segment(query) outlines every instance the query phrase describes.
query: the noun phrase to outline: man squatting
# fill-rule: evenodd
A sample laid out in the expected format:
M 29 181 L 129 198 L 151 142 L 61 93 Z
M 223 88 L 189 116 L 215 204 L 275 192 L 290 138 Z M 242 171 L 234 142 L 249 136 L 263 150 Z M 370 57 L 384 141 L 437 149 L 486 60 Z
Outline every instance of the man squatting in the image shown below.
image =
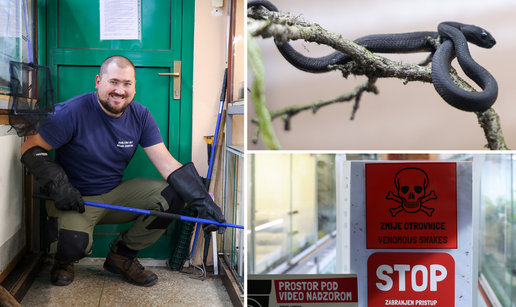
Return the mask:
M 52 283 L 61 286 L 68 285 L 74 280 L 74 263 L 90 254 L 93 248 L 92 234 L 95 225 L 134 222 L 130 228 L 120 233 L 111 246 L 103 267 L 108 271 L 124 277 L 127 281 L 142 286 L 152 286 L 158 282 L 157 275 L 143 267 L 137 259 L 137 253 L 157 241 L 172 220 L 89 206 L 85 207 L 83 200 L 179 214 L 187 204 L 197 209 L 200 217 L 221 222 L 225 221 L 221 211 L 208 194 L 193 164 L 189 163 L 182 165 L 170 154 L 163 142 L 157 123 L 147 108 L 133 100 L 135 95 L 136 71 L 132 61 L 122 56 L 111 56 L 103 62 L 95 79 L 97 91 L 77 96 L 55 106 L 55 113 L 48 116 L 37 134 L 30 136 L 22 146 L 22 162 L 48 192 L 52 201 L 45 202 L 48 216 L 45 228 L 47 243 L 47 250 L 55 259 L 51 274 Z M 122 181 L 123 172 L 133 156 L 139 143 L 149 158 L 165 180 L 142 178 Z M 213 225 L 203 225 L 206 236 L 217 229 L 222 234 L 226 228 Z M 55 147 L 55 161 L 51 161 L 47 152 Z

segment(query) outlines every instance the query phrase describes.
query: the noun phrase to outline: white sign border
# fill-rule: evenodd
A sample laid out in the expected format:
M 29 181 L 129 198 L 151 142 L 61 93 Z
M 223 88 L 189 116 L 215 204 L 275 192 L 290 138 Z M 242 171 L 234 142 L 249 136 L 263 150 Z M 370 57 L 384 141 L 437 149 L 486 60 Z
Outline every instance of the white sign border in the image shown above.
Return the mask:
M 455 260 L 455 306 L 473 306 L 473 295 L 476 291 L 476 279 L 473 273 L 477 271 L 473 266 L 473 207 L 472 203 L 473 189 L 473 171 L 472 162 L 455 162 L 457 167 L 457 215 L 458 249 L 452 249 L 366 249 L 366 221 L 365 198 L 365 163 L 440 163 L 449 161 L 337 161 L 337 211 L 338 225 L 337 238 L 338 242 L 337 251 L 337 258 L 341 263 L 337 262 L 337 272 L 358 274 L 358 285 L 359 301 L 361 306 L 367 306 L 367 261 L 370 255 L 377 252 L 398 252 L 405 253 L 416 252 L 449 253 Z

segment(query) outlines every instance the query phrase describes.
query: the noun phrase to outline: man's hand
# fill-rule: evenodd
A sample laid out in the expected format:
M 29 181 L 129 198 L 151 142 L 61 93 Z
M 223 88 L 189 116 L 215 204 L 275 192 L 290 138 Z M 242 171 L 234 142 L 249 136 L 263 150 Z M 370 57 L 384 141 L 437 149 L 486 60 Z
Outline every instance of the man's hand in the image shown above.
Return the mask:
M 211 202 L 210 202 L 205 206 L 193 206 L 197 208 L 199 214 L 199 218 L 213 220 L 217 221 L 220 223 L 224 223 L 225 219 L 221 211 L 220 207 L 217 206 L 210 197 Z M 210 224 L 203 224 L 203 229 L 205 234 L 204 237 L 207 237 L 213 231 L 218 231 L 219 234 L 223 234 L 227 227 Z
M 65 211 L 70 210 L 78 210 L 81 214 L 85 212 L 84 202 L 81 195 L 79 191 L 75 188 L 68 182 L 65 183 L 50 190 L 50 196 L 54 201 L 54 205 L 56 209 Z
M 192 206 L 197 209 L 200 218 L 214 220 L 221 223 L 225 223 L 225 219 L 219 206 L 214 203 L 211 197 L 205 188 L 192 162 L 190 162 L 182 166 L 173 172 L 168 176 L 167 181 L 172 188 L 176 191 L 187 204 Z M 225 233 L 226 227 L 212 224 L 204 224 L 203 229 L 205 233 L 203 237 L 208 237 L 212 231 L 218 230 L 219 234 Z
M 62 210 L 77 210 L 81 213 L 85 212 L 84 203 L 81 195 L 79 191 L 71 185 L 65 172 L 60 166 L 51 161 L 46 150 L 38 145 L 25 151 L 22 156 L 21 161 L 29 170 L 33 174 L 35 179 L 47 190 L 50 192 L 50 196 L 54 201 L 55 209 Z

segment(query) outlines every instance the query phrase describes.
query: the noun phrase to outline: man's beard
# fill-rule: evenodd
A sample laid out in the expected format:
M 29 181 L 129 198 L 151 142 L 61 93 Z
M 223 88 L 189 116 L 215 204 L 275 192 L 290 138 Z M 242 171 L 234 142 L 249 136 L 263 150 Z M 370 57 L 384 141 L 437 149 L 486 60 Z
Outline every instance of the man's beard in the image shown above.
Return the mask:
M 109 104 L 108 100 L 103 100 L 97 95 L 100 103 L 104 108 L 104 109 L 113 114 L 118 115 L 123 113 L 129 106 L 133 100 L 132 100 L 119 109 L 115 108 L 111 105 Z

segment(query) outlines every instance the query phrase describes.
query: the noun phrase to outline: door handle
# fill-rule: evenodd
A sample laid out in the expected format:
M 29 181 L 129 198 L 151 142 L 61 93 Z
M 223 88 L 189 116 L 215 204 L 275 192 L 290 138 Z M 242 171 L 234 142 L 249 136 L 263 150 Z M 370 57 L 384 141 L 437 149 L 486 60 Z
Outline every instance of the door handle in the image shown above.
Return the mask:
M 158 73 L 158 75 L 163 76 L 170 76 L 179 77 L 180 75 L 180 73 Z
M 172 73 L 158 73 L 159 76 L 172 76 L 174 77 L 173 84 L 173 99 L 175 100 L 179 100 L 181 96 L 181 61 L 174 61 L 174 72 Z

